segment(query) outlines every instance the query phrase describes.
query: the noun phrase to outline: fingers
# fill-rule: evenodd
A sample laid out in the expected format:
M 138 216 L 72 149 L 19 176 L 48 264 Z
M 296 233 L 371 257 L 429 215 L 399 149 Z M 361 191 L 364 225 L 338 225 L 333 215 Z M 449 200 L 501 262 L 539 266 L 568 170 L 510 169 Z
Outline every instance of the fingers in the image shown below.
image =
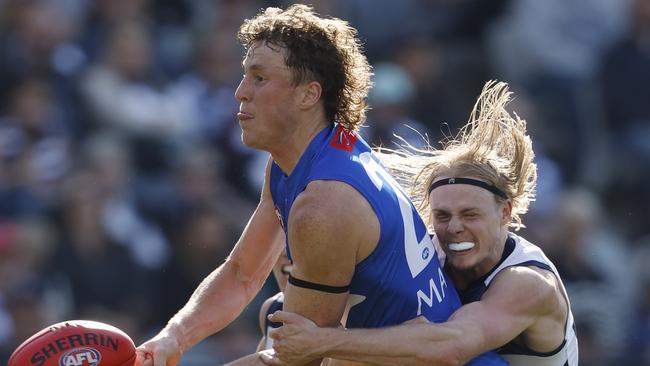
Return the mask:
M 278 359 L 273 349 L 268 349 L 270 350 L 264 350 L 259 352 L 258 354 L 260 358 L 265 365 L 282 365 L 282 363 L 279 358 Z
M 136 359 L 134 363 L 134 366 L 144 366 L 144 357 L 143 353 L 139 352 L 136 349 Z
M 280 328 L 274 328 L 269 330 L 267 335 L 272 339 L 277 341 L 279 338 L 279 336 Z
M 138 348 L 137 350 L 136 348 L 136 359 L 134 365 L 135 366 L 153 366 L 153 358 L 150 353 L 144 350 Z
M 270 321 L 275 322 L 289 323 L 294 322 L 302 318 L 301 316 L 294 313 L 279 310 L 269 315 L 268 318 Z
M 136 348 L 136 360 L 133 366 L 167 366 L 167 358 L 159 353 L 155 358 L 154 354 L 150 351 L 144 348 Z M 173 364 L 168 366 L 174 366 Z
M 167 332 L 163 331 L 150 340 L 136 348 L 136 365 L 143 366 L 176 366 L 179 362 L 182 355 L 182 351 L 179 346 L 178 340 Z
M 286 319 L 286 312 L 279 310 L 273 313 L 268 315 L 268 319 L 273 322 L 284 322 Z

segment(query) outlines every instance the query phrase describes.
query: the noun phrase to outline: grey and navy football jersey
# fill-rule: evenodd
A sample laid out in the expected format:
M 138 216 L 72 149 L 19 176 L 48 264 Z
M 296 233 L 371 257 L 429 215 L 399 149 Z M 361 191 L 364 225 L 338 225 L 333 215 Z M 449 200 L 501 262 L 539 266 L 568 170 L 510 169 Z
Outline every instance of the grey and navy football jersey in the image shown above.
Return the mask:
M 264 345 L 264 349 L 269 349 L 273 347 L 273 339 L 268 336 L 270 330 L 282 326 L 282 323 L 277 322 L 273 322 L 268 319 L 268 315 L 270 315 L 278 311 L 283 309 L 284 295 L 283 291 L 278 293 L 271 297 L 272 300 L 264 315 L 264 325 L 263 329 Z
M 514 266 L 534 266 L 552 272 L 557 278 L 569 307 L 567 321 L 565 327 L 565 337 L 563 343 L 554 351 L 546 353 L 540 353 L 514 342 L 509 342 L 498 350 L 499 354 L 508 361 L 510 365 L 521 366 L 578 366 L 578 346 L 573 315 L 571 311 L 567 294 L 558 272 L 554 265 L 546 256 L 541 249 L 519 236 L 510 233 L 506 242 L 503 255 L 500 261 L 481 281 L 477 281 L 475 285 L 460 293 L 463 304 L 480 300 L 489 287 L 492 281 L 503 269 Z

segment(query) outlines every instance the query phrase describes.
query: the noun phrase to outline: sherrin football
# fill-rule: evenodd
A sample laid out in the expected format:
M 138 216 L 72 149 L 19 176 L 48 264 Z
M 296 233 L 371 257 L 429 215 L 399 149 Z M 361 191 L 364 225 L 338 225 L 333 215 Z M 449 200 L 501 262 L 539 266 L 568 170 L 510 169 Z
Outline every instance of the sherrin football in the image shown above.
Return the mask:
M 52 325 L 38 332 L 22 343 L 14 352 L 10 358 L 7 366 L 132 366 L 135 361 L 135 345 L 131 339 L 126 333 L 115 327 L 101 322 L 82 320 L 71 320 Z

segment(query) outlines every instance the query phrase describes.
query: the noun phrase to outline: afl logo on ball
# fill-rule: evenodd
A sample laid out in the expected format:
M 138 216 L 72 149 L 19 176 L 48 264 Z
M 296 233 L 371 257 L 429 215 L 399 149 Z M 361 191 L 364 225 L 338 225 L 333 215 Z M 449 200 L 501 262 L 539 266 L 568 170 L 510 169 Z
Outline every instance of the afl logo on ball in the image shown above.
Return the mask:
M 65 353 L 60 357 L 59 362 L 59 366 L 96 366 L 100 364 L 101 358 L 101 354 L 96 349 L 92 348 L 85 347 L 83 348 L 76 348 Z

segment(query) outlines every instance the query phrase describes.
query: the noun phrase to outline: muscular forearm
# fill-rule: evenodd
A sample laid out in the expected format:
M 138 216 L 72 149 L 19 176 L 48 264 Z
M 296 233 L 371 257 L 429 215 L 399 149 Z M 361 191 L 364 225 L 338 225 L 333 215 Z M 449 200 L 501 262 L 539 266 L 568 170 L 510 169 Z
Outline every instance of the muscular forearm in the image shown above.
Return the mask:
M 243 357 L 228 363 L 222 366 L 262 366 L 264 365 L 257 354 L 253 354 L 251 355 L 245 356 Z
M 176 337 L 182 350 L 186 350 L 210 335 L 224 328 L 238 316 L 259 290 L 263 284 L 264 280 L 260 278 L 245 279 L 238 275 L 237 264 L 227 261 L 204 279 L 194 292 L 187 303 L 168 323 L 165 329 Z
M 453 365 L 460 364 L 460 356 L 453 341 L 458 338 L 458 334 L 452 330 L 442 328 L 433 330 L 430 324 L 409 324 L 395 327 L 368 330 L 364 329 L 355 329 L 349 330 L 330 328 L 319 328 L 317 339 L 323 345 L 315 350 L 319 356 L 383 365 Z

